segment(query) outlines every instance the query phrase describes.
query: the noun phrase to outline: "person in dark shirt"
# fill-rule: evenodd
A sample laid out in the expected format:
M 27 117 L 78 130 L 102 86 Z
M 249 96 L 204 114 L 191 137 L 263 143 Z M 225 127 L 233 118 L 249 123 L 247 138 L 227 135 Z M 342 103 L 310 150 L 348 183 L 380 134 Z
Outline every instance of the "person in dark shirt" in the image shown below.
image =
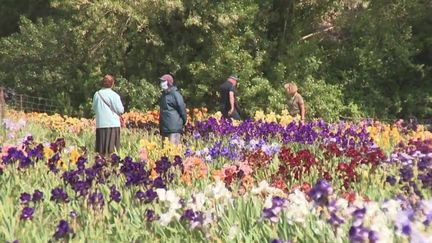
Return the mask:
M 236 89 L 237 83 L 239 79 L 235 76 L 230 76 L 220 87 L 220 98 L 221 96 L 220 105 L 221 112 L 225 118 L 231 118 L 237 120 L 241 120 L 240 113 L 236 100 Z

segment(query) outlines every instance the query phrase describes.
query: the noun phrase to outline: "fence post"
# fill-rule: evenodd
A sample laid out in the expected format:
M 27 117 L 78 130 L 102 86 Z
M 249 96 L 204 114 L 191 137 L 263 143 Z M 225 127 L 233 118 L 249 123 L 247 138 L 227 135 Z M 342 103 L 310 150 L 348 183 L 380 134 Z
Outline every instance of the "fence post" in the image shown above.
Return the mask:
M 23 109 L 23 95 L 21 94 L 19 95 L 20 99 L 20 110 L 22 113 Z
M 5 94 L 4 87 L 0 87 L 0 125 L 1 135 L 5 136 L 5 126 L 4 122 L 5 116 L 6 105 L 4 97 L 5 97 Z

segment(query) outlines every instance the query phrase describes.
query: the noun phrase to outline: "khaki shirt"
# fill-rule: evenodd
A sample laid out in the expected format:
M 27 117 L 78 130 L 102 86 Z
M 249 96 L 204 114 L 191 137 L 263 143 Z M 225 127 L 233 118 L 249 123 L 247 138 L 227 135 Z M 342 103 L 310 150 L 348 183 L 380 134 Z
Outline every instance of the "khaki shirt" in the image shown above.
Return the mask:
M 304 102 L 303 97 L 298 93 L 297 93 L 292 97 L 288 98 L 288 107 L 290 115 L 293 116 L 300 115 L 300 105 L 305 103 Z

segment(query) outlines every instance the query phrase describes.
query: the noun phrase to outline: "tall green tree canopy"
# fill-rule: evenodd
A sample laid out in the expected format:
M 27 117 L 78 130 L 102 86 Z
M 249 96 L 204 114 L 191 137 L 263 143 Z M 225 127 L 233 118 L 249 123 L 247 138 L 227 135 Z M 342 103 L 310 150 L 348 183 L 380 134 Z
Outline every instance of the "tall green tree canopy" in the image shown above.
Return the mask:
M 431 3 L 425 0 L 402 1 L 390 0 L 360 1 L 312 0 L 280 0 L 266 1 L 222 0 L 218 1 L 188 0 L 143 1 L 133 0 L 102 0 L 98 1 L 80 0 L 49 0 L 43 2 L 41 9 L 22 11 L 18 3 L 6 5 L 20 15 L 19 30 L 2 30 L 4 35 L 14 34 L 0 38 L 0 85 L 14 88 L 17 92 L 56 99 L 64 107 L 60 112 L 91 117 L 90 105 L 93 93 L 98 88 L 101 76 L 107 72 L 117 77 L 117 88 L 129 109 L 151 109 L 156 107 L 159 94 L 158 77 L 165 73 L 172 73 L 190 107 L 205 106 L 214 111 L 218 109 L 218 88 L 227 76 L 234 73 L 240 76 L 239 89 L 239 102 L 250 115 L 258 109 L 279 111 L 287 106 L 283 86 L 285 81 L 297 82 L 306 100 L 308 116 L 336 119 L 340 116 L 350 117 L 369 116 L 381 118 L 392 118 L 414 115 L 420 118 L 430 118 L 432 114 L 431 38 L 432 34 Z

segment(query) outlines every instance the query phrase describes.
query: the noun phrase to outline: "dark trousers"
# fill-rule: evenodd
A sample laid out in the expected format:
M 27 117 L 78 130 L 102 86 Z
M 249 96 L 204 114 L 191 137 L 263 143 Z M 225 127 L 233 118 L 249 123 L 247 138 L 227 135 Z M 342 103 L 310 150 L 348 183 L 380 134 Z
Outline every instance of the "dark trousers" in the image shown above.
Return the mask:
M 235 110 L 234 108 L 234 112 L 233 112 L 230 117 L 228 114 L 228 111 L 224 111 L 222 112 L 223 116 L 223 117 L 228 118 L 230 118 L 236 120 L 241 120 L 241 118 L 239 113 L 236 108 Z

